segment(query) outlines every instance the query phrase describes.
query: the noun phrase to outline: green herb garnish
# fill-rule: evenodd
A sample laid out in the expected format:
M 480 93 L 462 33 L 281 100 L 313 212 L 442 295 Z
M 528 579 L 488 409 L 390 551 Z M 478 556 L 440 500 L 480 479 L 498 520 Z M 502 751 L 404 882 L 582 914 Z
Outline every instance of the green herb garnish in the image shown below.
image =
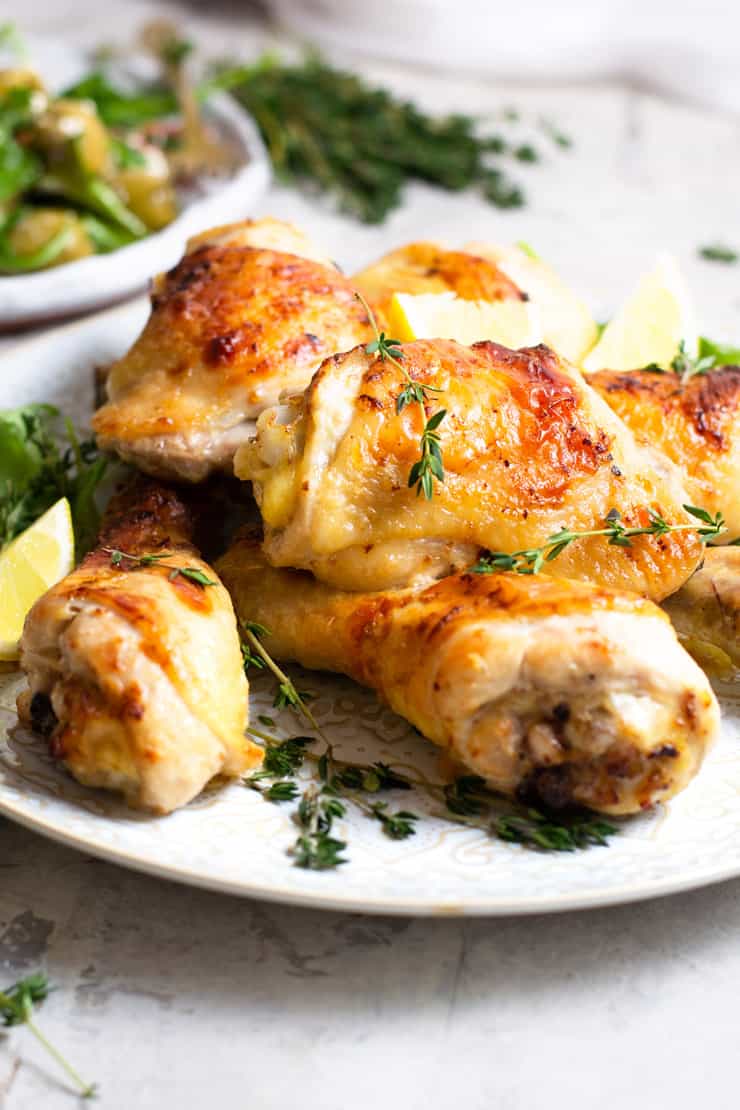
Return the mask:
M 698 252 L 700 257 L 704 260 L 729 264 L 733 264 L 737 262 L 740 255 L 733 249 L 721 244 L 711 244 L 700 248 Z
M 278 178 L 286 182 L 301 184 L 334 195 L 341 210 L 369 223 L 379 223 L 400 203 L 404 183 L 414 178 L 454 191 L 477 185 L 492 203 L 504 208 L 523 205 L 524 196 L 491 161 L 512 153 L 501 138 L 482 135 L 475 119 L 459 114 L 438 118 L 425 114 L 411 102 L 401 100 L 385 89 L 370 85 L 358 76 L 335 68 L 314 55 L 292 65 L 270 53 L 251 65 L 220 68 L 198 91 L 202 97 L 214 89 L 227 89 L 250 111 L 260 128 Z M 537 156 L 532 146 L 520 146 L 515 157 L 532 162 Z
M 93 440 L 80 440 L 69 420 L 63 421 L 64 431 L 60 429 L 60 413 L 52 405 L 34 404 L 19 409 L 0 412 L 0 546 L 5 545 L 28 527 L 59 499 L 65 497 L 70 501 L 78 554 L 82 554 L 94 540 L 99 522 L 99 515 L 95 502 L 95 494 L 107 468 L 107 461 L 98 454 Z
M 685 341 L 681 340 L 678 351 L 670 363 L 669 370 L 676 374 L 680 379 L 681 385 L 685 384 L 694 377 L 705 375 L 722 363 L 722 354 L 732 352 L 737 360 L 740 355 L 740 351 L 731 349 L 723 349 L 701 336 L 699 342 L 696 357 L 692 356 L 688 353 Z M 653 362 L 641 368 L 642 372 L 665 374 L 666 369 L 657 363 Z
M 201 569 L 194 567 L 180 567 L 163 561 L 173 556 L 174 552 L 167 552 L 156 554 L 146 553 L 142 555 L 135 555 L 114 548 L 104 547 L 103 551 L 110 555 L 111 566 L 121 567 L 125 570 L 155 566 L 168 571 L 167 577 L 170 582 L 178 578 L 183 578 L 203 588 L 217 585 L 216 580 L 210 578 Z
M 88 1099 L 96 1095 L 96 1086 L 85 1082 L 58 1049 L 49 1041 L 36 1024 L 34 1018 L 34 1007 L 39 1005 L 48 997 L 51 987 L 45 974 L 37 972 L 20 980 L 0 993 L 0 1015 L 6 1027 L 25 1025 L 43 1047 L 63 1069 L 78 1089 L 81 1097 Z
M 418 404 L 421 413 L 423 425 L 420 441 L 420 457 L 411 467 L 408 478 L 408 487 L 416 489 L 417 496 L 423 494 L 427 500 L 432 500 L 434 493 L 434 481 L 444 482 L 444 470 L 439 427 L 447 414 L 445 409 L 437 410 L 431 417 L 427 417 L 427 405 L 432 401 L 432 395 L 443 391 L 419 382 L 412 378 L 403 363 L 404 356 L 399 340 L 390 338 L 379 330 L 374 314 L 362 295 L 355 292 L 367 313 L 370 324 L 375 334 L 375 339 L 366 345 L 365 350 L 367 354 L 392 363 L 403 375 L 405 384 L 396 398 L 396 411 L 399 416 L 409 404 Z
M 722 512 L 712 515 L 704 509 L 684 504 L 683 509 L 700 523 L 669 524 L 660 514 L 649 508 L 650 523 L 646 526 L 629 528 L 624 525 L 617 510 L 613 509 L 606 515 L 604 528 L 581 531 L 575 531 L 565 527 L 547 539 L 541 546 L 509 553 L 484 551 L 477 562 L 471 569 L 473 573 L 484 574 L 506 571 L 529 575 L 539 573 L 546 562 L 552 562 L 573 542 L 586 537 L 599 536 L 607 537 L 610 545 L 625 547 L 632 547 L 632 538 L 643 535 L 660 536 L 683 531 L 693 531 L 705 542 L 725 531 L 725 522 Z
M 348 803 L 379 825 L 384 835 L 393 840 L 405 840 L 416 833 L 419 816 L 408 809 L 390 811 L 385 801 L 370 800 L 384 791 L 408 791 L 416 787 L 435 803 L 434 816 L 481 829 L 498 838 L 542 850 L 568 851 L 604 843 L 617 829 L 596 815 L 581 812 L 549 813 L 502 799 L 487 788 L 484 780 L 476 775 L 462 775 L 449 784 L 435 783 L 400 771 L 380 761 L 368 765 L 339 759 L 317 724 L 313 723 L 324 744 L 320 754 L 310 750 L 314 739 L 304 735 L 281 740 L 250 726 L 248 732 L 263 742 L 265 752 L 262 767 L 245 778 L 244 784 L 271 803 L 280 804 L 301 799 L 293 816 L 301 831 L 289 851 L 298 867 L 317 870 L 330 870 L 346 862 L 347 843 L 333 836 L 334 819 L 345 817 Z M 251 630 L 259 628 L 259 659 L 275 674 L 281 684 L 292 683 L 270 657 L 260 640 L 267 632 L 261 625 L 249 624 Z M 315 767 L 317 775 L 305 784 L 305 766 L 308 761 Z M 299 700 L 294 708 L 305 715 Z
M 703 336 L 699 336 L 698 355 L 699 359 L 711 356 L 714 360 L 714 367 L 733 366 L 740 366 L 740 348 L 714 342 Z

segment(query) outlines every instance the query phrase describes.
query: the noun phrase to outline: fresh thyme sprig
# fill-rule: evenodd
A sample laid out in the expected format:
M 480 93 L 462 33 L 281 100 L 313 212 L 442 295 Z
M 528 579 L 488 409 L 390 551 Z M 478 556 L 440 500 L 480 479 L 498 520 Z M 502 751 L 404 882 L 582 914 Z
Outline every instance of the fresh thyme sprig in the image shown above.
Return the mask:
M 481 776 L 465 774 L 443 787 L 445 805 L 456 821 L 467 825 L 486 828 L 497 838 L 510 843 L 517 843 L 545 851 L 573 851 L 593 845 L 603 846 L 608 843 L 608 838 L 618 832 L 615 825 L 592 813 L 576 810 L 556 814 L 544 812 L 533 807 L 519 806 L 504 814 L 497 812 L 502 800 L 487 787 Z
M 700 351 L 695 358 L 688 353 L 685 341 L 681 339 L 678 351 L 672 360 L 669 369 L 679 377 L 682 386 L 694 377 L 705 375 L 717 366 L 717 356 L 713 353 L 704 353 Z M 665 369 L 656 363 L 651 363 L 642 368 L 644 372 L 655 373 L 666 373 Z
M 705 509 L 684 504 L 683 509 L 700 523 L 670 524 L 658 513 L 649 508 L 650 523 L 646 526 L 629 528 L 622 523 L 619 512 L 615 509 L 610 510 L 605 519 L 605 526 L 599 529 L 575 531 L 565 527 L 545 540 L 540 547 L 515 551 L 510 553 L 485 551 L 481 553 L 478 561 L 471 569 L 473 573 L 484 574 L 506 571 L 531 575 L 541 571 L 545 563 L 553 561 L 573 542 L 586 537 L 599 536 L 607 537 L 610 545 L 625 547 L 632 547 L 632 538 L 643 535 L 660 536 L 683 531 L 693 531 L 705 542 L 725 531 L 725 521 L 722 513 L 718 512 L 713 516 Z
M 432 500 L 434 495 L 434 481 L 444 482 L 445 478 L 440 436 L 438 429 L 447 414 L 445 409 L 440 409 L 431 416 L 427 417 L 427 405 L 433 400 L 432 395 L 442 392 L 442 390 L 414 380 L 403 364 L 404 357 L 400 341 L 386 336 L 378 327 L 374 314 L 362 294 L 355 292 L 367 313 L 370 324 L 375 334 L 375 339 L 366 345 L 365 350 L 368 355 L 374 355 L 384 362 L 389 361 L 399 370 L 406 381 L 396 399 L 396 411 L 399 416 L 409 404 L 417 404 L 421 413 L 423 425 L 420 441 L 420 457 L 411 467 L 408 478 L 408 487 L 416 489 L 417 496 L 423 494 L 427 500 Z
M 324 871 L 347 861 L 342 855 L 348 844 L 332 836 L 334 818 L 345 816 L 347 800 L 369 818 L 380 822 L 384 835 L 396 841 L 414 835 L 419 816 L 406 809 L 388 813 L 386 802 L 368 800 L 365 795 L 387 790 L 409 790 L 417 786 L 435 805 L 432 816 L 481 830 L 501 840 L 544 851 L 570 852 L 593 845 L 605 845 L 618 828 L 597 815 L 581 810 L 553 813 L 505 800 L 489 789 L 481 777 L 467 773 L 446 784 L 408 776 L 385 764 L 366 765 L 335 759 L 333 777 L 327 778 L 325 759 L 309 750 L 310 738 L 296 737 L 281 741 L 263 735 L 266 747 L 264 766 L 245 780 L 245 784 L 275 804 L 302 798 L 294 817 L 302 832 L 289 851 L 297 866 Z M 296 782 L 287 776 L 296 776 L 307 758 L 319 767 L 319 782 L 313 781 L 301 792 Z
M 20 980 L 0 993 L 0 1014 L 6 1027 L 25 1025 L 43 1047 L 61 1067 L 74 1083 L 83 1098 L 93 1098 L 96 1093 L 96 1086 L 85 1082 L 59 1050 L 49 1041 L 36 1024 L 34 1018 L 34 1008 L 45 1000 L 52 989 L 45 974 L 37 972 Z
M 208 577 L 200 568 L 190 567 L 180 567 L 162 561 L 172 556 L 174 552 L 166 552 L 159 554 L 134 555 L 114 548 L 103 547 L 103 551 L 110 555 L 111 566 L 120 567 L 127 563 L 131 566 L 127 568 L 157 566 L 169 571 L 167 577 L 171 581 L 181 577 L 202 587 L 215 586 L 218 582 Z
M 313 870 L 326 870 L 335 868 L 348 861 L 341 855 L 347 846 L 345 842 L 331 835 L 334 819 L 343 817 L 347 811 L 344 805 L 338 798 L 327 793 L 325 788 L 318 788 L 312 784 L 303 794 L 295 816 L 296 822 L 301 830 L 300 834 L 294 845 L 290 850 L 298 867 Z
M 242 655 L 246 671 L 251 665 L 259 669 L 269 669 L 278 681 L 278 689 L 273 702 L 273 707 L 279 709 L 291 707 L 305 717 L 325 743 L 327 752 L 331 759 L 331 745 L 306 702 L 313 696 L 307 691 L 299 691 L 286 673 L 278 665 L 264 647 L 261 640 L 270 633 L 264 626 L 255 622 L 242 621 L 240 626 L 242 635 Z

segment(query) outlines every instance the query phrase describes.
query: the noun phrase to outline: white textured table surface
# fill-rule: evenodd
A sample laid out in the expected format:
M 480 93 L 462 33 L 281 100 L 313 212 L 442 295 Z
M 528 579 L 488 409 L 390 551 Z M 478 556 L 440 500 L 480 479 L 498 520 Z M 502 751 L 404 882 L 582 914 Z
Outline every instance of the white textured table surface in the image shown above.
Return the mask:
M 314 913 L 229 899 L 159 882 L 77 855 L 0 820 L 0 984 L 43 965 L 60 988 L 42 1010 L 43 1026 L 101 1088 L 101 1105 L 112 1110 L 197 1110 L 206 1105 L 272 1110 L 369 1110 L 380 1106 L 525 1110 L 579 1106 L 692 1108 L 704 1100 L 716 1110 L 735 1107 L 740 971 L 740 881 L 644 905 L 549 918 L 493 921 L 408 921 Z M 282 190 L 273 192 L 261 209 L 308 224 L 348 266 L 411 237 L 526 239 L 561 268 L 589 299 L 598 317 L 608 314 L 657 250 L 668 247 L 680 256 L 694 289 L 705 331 L 720 338 L 740 339 L 740 292 L 736 269 L 700 263 L 695 248 L 717 239 L 740 243 L 736 181 L 740 160 L 740 130 L 734 120 L 712 117 L 615 86 L 502 89 L 489 85 L 448 84 L 408 72 L 389 75 L 434 106 L 484 111 L 510 102 L 554 119 L 577 140 L 574 151 L 522 172 L 532 203 L 519 213 L 500 213 L 469 197 L 445 197 L 419 186 L 381 232 L 347 223 Z M 32 22 L 32 29 L 96 39 L 129 34 L 153 5 L 92 0 L 4 0 L 2 17 Z M 75 1103 L 29 1037 L 19 1030 L 0 1043 L 0 1106 L 9 1110 L 55 1110 Z M 215 52 L 256 42 L 258 27 L 238 23 L 235 2 L 227 12 L 202 0 L 198 26 Z

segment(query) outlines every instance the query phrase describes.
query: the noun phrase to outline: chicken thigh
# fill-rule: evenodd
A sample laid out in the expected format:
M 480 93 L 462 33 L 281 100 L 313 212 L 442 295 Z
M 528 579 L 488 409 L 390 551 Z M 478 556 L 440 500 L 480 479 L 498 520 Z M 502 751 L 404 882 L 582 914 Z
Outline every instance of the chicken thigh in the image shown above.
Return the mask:
M 185 257 L 170 271 L 154 280 L 151 318 L 129 352 L 112 367 L 107 383 L 108 400 L 92 419 L 98 443 L 153 475 L 199 481 L 215 470 L 229 470 L 236 447 L 254 433 L 254 419 L 285 390 L 302 391 L 324 358 L 370 338 L 368 319 L 349 282 L 296 228 L 268 218 L 215 229 L 190 240 Z
M 610 814 L 633 813 L 672 796 L 691 781 L 718 729 L 718 707 L 707 678 L 679 644 L 668 619 L 655 605 L 638 597 L 597 586 L 545 577 L 510 574 L 451 576 L 423 590 L 367 594 L 344 593 L 316 581 L 306 573 L 267 567 L 258 542 L 247 537 L 237 541 L 217 565 L 241 618 L 268 626 L 267 649 L 278 659 L 296 660 L 304 666 L 339 671 L 370 687 L 428 738 L 498 791 L 559 807 L 576 803 Z
M 740 366 L 727 366 L 683 380 L 676 373 L 658 373 L 641 370 L 630 372 L 599 371 L 588 376 L 588 383 L 598 392 L 633 431 L 636 437 L 658 448 L 681 469 L 690 501 L 714 513 L 723 512 L 727 525 L 726 540 L 740 536 Z
M 258 420 L 256 440 L 240 449 L 235 459 L 236 476 L 252 481 L 265 526 L 265 554 L 273 565 L 308 569 L 325 582 L 349 590 L 376 590 L 423 584 L 474 563 L 481 549 L 509 552 L 538 546 L 563 527 L 583 531 L 603 528 L 607 513 L 616 510 L 627 527 L 647 526 L 651 510 L 673 524 L 691 525 L 682 503 L 687 500 L 677 468 L 647 445 L 640 443 L 578 372 L 544 346 L 514 351 L 488 341 L 466 348 L 450 340 L 431 340 L 402 345 L 403 366 L 414 382 L 434 389 L 425 411 L 445 410 L 439 431 L 445 481 L 436 481 L 429 501 L 409 487 L 409 472 L 419 456 L 422 419 L 418 403 L 399 410 L 398 397 L 405 380 L 397 365 L 367 354 L 364 347 L 326 360 L 303 398 L 265 411 Z M 569 545 L 555 563 L 545 563 L 547 572 L 637 591 L 657 600 L 677 590 L 701 561 L 703 545 L 689 528 L 681 532 L 636 537 L 628 548 L 610 545 L 606 536 L 590 536 Z
M 21 643 L 21 664 L 29 684 L 17 701 L 20 719 L 48 738 L 50 750 L 82 784 L 121 792 L 130 806 L 165 814 L 191 801 L 214 775 L 237 776 L 261 761 L 261 750 L 244 736 L 248 719 L 247 688 L 234 612 L 228 593 L 190 544 L 191 524 L 185 508 L 173 493 L 160 487 L 139 488 L 114 502 L 95 550 L 84 559 L 80 567 L 41 597 L 27 616 Z M 157 559 L 141 566 L 140 557 L 152 555 Z

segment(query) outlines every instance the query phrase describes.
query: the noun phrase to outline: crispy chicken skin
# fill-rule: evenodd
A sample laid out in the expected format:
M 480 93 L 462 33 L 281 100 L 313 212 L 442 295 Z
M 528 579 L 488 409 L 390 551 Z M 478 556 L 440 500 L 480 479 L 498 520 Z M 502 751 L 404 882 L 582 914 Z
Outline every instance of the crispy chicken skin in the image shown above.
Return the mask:
M 404 382 L 397 367 L 367 355 L 363 348 L 326 360 L 303 398 L 267 411 L 259 418 L 257 439 L 237 452 L 236 476 L 252 480 L 265 525 L 265 552 L 271 564 L 310 570 L 320 579 L 345 590 L 374 590 L 424 584 L 474 563 L 481 548 L 510 552 L 536 546 L 564 526 L 578 531 L 602 528 L 606 514 L 616 508 L 627 526 L 644 526 L 651 508 L 673 523 L 691 522 L 681 505 L 687 500 L 676 467 L 647 445 L 638 445 L 628 429 L 575 370 L 544 346 L 514 351 L 488 341 L 466 348 L 450 340 L 429 340 L 403 345 L 404 365 L 413 379 L 438 389 L 428 411 L 445 408 L 447 415 L 439 428 L 446 475 L 430 502 L 408 487 L 408 474 L 419 453 L 422 418 L 416 403 L 397 413 L 395 401 Z M 591 537 L 571 544 L 547 572 L 640 592 L 657 601 L 680 587 L 700 562 L 703 547 L 692 531 L 636 538 L 630 548 L 610 546 L 605 537 Z
M 708 547 L 703 566 L 689 580 L 683 588 L 667 600 L 664 606 L 680 636 L 706 667 L 725 672 L 728 658 L 732 668 L 740 669 L 740 547 Z
M 130 806 L 163 814 L 186 804 L 216 775 L 237 776 L 261 761 L 260 749 L 243 735 L 248 719 L 247 688 L 233 606 L 222 583 L 204 587 L 183 577 L 170 578 L 170 567 L 196 567 L 213 580 L 215 575 L 190 544 L 191 522 L 183 505 L 171 491 L 148 484 L 114 501 L 97 546 L 76 570 L 41 597 L 27 615 L 21 645 L 21 666 L 28 678 L 28 689 L 17 699 L 20 719 L 48 737 L 50 750 L 82 784 L 121 792 Z M 113 567 L 108 547 L 133 554 L 166 553 L 165 566 L 135 567 L 128 561 Z
M 667 373 L 601 371 L 587 376 L 589 382 L 639 438 L 662 450 L 681 469 L 691 503 L 724 515 L 728 526 L 727 540 L 740 535 L 740 366 L 728 366 L 689 378 L 685 383 L 677 374 Z
M 522 300 L 527 298 L 495 263 L 469 252 L 449 250 L 433 242 L 415 242 L 390 252 L 352 277 L 353 285 L 360 291 L 371 306 L 382 326 L 386 326 L 388 308 L 393 294 L 397 292 L 416 294 L 452 291 L 461 299 L 477 301 Z
M 99 444 L 154 475 L 199 482 L 214 470 L 229 470 L 236 447 L 254 432 L 254 421 L 264 408 L 275 403 L 283 390 L 302 391 L 325 356 L 370 339 L 369 322 L 349 283 L 297 229 L 270 218 L 217 228 L 190 241 L 186 255 L 172 270 L 154 280 L 151 318 L 129 352 L 113 366 L 107 383 L 108 401 L 94 416 L 93 425 Z
M 449 577 L 424 590 L 352 595 L 321 584 L 306 573 L 268 568 L 258 542 L 247 537 L 237 541 L 217 565 L 241 618 L 263 623 L 271 630 L 265 646 L 278 659 L 298 660 L 303 666 L 339 671 L 370 687 L 433 742 L 499 791 L 559 806 L 577 803 L 610 814 L 632 813 L 672 796 L 690 782 L 718 728 L 718 705 L 704 674 L 678 643 L 669 621 L 655 605 L 638 597 L 596 586 L 541 576 L 463 574 Z

